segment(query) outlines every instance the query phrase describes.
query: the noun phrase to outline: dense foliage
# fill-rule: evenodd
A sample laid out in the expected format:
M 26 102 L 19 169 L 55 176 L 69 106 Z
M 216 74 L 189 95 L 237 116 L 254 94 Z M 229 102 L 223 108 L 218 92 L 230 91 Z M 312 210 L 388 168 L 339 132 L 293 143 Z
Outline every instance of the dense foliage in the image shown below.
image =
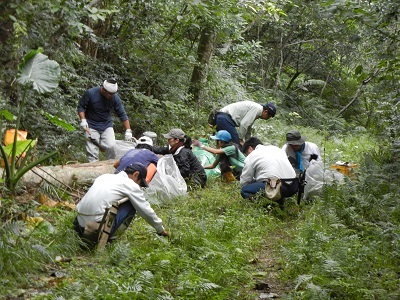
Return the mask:
M 257 267 L 249 265 L 263 243 L 262 227 L 281 236 L 276 245 L 282 259 L 282 280 L 289 283 L 287 296 L 292 299 L 395 299 L 399 297 L 399 222 L 398 185 L 400 149 L 399 94 L 400 71 L 399 22 L 400 3 L 395 0 L 352 1 L 348 0 L 288 1 L 221 0 L 128 0 L 105 1 L 45 0 L 27 1 L 0 1 L 0 38 L 2 46 L 0 77 L 0 129 L 13 128 L 20 113 L 20 127 L 28 131 L 31 139 L 37 139 L 37 157 L 57 151 L 46 163 L 57 164 L 84 160 L 83 136 L 79 129 L 76 108 L 78 101 L 86 89 L 100 84 L 106 77 L 115 77 L 119 83 L 119 92 L 137 136 L 147 129 L 159 134 L 171 127 L 181 127 L 191 136 L 207 134 L 206 117 L 211 107 L 248 99 L 261 103 L 272 101 L 278 105 L 278 116 L 273 120 L 256 126 L 255 133 L 264 140 L 281 145 L 286 131 L 295 127 L 323 148 L 327 164 L 337 160 L 354 161 L 361 166 L 358 179 L 338 188 L 327 189 L 310 205 L 290 205 L 283 216 L 256 204 L 250 205 L 238 199 L 237 190 L 219 184 L 206 191 L 197 191 L 168 208 L 160 208 L 168 223 L 176 232 L 170 241 L 142 236 L 143 224 L 110 251 L 110 257 L 84 257 L 85 264 L 100 264 L 101 276 L 81 269 L 71 271 L 74 284 L 61 280 L 54 293 L 63 297 L 112 298 L 111 292 L 127 298 L 134 295 L 141 299 L 227 299 L 245 299 L 244 292 L 252 288 L 245 284 Z M 0 272 L 4 288 L 0 294 L 9 294 L 11 287 L 29 288 L 31 280 L 25 273 L 46 271 L 56 255 L 70 255 L 80 248 L 69 227 L 72 216 L 59 208 L 48 211 L 46 217 L 56 229 L 40 225 L 30 232 L 20 223 L 21 214 L 35 216 L 37 193 L 22 201 L 1 186 L 0 215 L 2 219 L 0 249 Z M 38 48 L 61 68 L 61 78 L 57 90 L 40 94 L 34 89 L 23 89 L 17 82 L 19 65 L 27 53 Z M 122 124 L 116 119 L 115 126 L 117 137 L 122 137 Z M 125 242 L 138 235 L 140 239 L 132 246 Z M 127 268 L 136 257 L 141 257 L 134 269 Z M 119 280 L 123 275 L 132 277 L 129 284 Z M 288 228 L 285 232 L 277 231 L 279 227 Z

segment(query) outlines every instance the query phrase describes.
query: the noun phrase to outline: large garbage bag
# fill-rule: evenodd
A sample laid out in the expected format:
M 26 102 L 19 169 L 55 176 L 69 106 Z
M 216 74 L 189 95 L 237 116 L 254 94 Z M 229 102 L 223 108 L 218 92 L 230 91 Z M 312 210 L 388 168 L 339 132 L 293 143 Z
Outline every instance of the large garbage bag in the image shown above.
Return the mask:
M 131 141 L 117 140 L 116 139 L 114 149 L 115 155 L 115 159 L 120 159 L 124 154 L 130 150 L 135 148 L 137 144 L 136 140 Z
M 330 185 L 335 183 L 338 184 L 344 184 L 344 175 L 341 173 L 330 168 L 326 169 L 323 162 L 319 162 L 312 160 L 309 167 L 307 168 L 305 176 L 306 184 L 304 188 L 304 198 L 309 199 L 316 195 L 320 194 L 322 190 L 324 185 Z
M 154 203 L 161 203 L 172 199 L 178 196 L 185 195 L 187 192 L 187 185 L 184 179 L 180 173 L 179 169 L 171 153 L 161 157 L 157 164 L 157 171 L 150 183 L 148 188 L 145 190 L 146 198 L 149 202 Z
M 193 152 L 200 162 L 202 166 L 208 165 L 212 164 L 215 160 L 215 155 L 199 147 L 193 147 Z M 205 169 L 206 174 L 208 179 L 209 178 L 213 178 L 221 176 L 221 172 L 219 166 L 215 167 L 217 168 L 211 169 Z M 203 138 L 198 139 L 203 145 L 208 146 L 208 140 Z

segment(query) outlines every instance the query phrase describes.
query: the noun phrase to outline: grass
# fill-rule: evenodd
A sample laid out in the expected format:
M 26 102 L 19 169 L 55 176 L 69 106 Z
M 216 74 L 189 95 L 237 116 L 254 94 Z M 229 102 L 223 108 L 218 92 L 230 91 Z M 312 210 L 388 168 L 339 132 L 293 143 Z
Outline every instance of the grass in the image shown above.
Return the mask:
M 303 201 L 299 207 L 293 199 L 288 200 L 283 213 L 272 203 L 262 199 L 252 202 L 240 198 L 237 183 L 223 183 L 216 179 L 205 189 L 190 191 L 187 195 L 153 207 L 171 234 L 169 238 L 159 237 L 150 226 L 140 218 L 136 218 L 121 238 L 101 252 L 93 253 L 83 251 L 71 227 L 75 213 L 59 208 L 50 209 L 33 205 L 36 195 L 27 196 L 26 207 L 15 207 L 12 201 L 1 199 L 2 218 L 6 219 L 14 209 L 25 210 L 28 214 L 39 213 L 52 225 L 43 224 L 33 228 L 26 227 L 26 223 L 16 219 L 1 227 L 0 258 L 0 295 L 9 298 L 20 296 L 33 299 L 255 299 L 259 296 L 254 288 L 258 280 L 268 281 L 271 270 L 262 265 L 266 258 L 273 260 L 280 279 L 281 299 L 398 299 L 400 266 L 399 236 L 400 210 L 397 196 L 398 186 L 387 178 L 390 174 L 381 167 L 390 156 L 378 150 L 373 140 L 366 136 L 347 137 L 345 144 L 335 139 L 326 140 L 324 153 L 336 160 L 335 154 L 360 165 L 358 178 L 341 185 L 328 187 L 311 202 Z M 309 141 L 325 138 L 304 127 Z M 70 262 L 59 261 L 56 257 L 72 257 Z M 272 129 L 268 127 L 262 131 L 268 134 Z M 363 153 L 371 153 L 365 159 Z

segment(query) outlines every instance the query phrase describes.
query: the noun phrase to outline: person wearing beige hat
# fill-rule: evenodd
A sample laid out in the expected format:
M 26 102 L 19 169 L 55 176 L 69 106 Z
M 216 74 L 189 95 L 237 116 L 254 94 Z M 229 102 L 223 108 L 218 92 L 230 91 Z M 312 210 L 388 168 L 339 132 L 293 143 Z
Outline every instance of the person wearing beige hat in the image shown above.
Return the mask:
M 305 137 L 301 135 L 299 131 L 295 130 L 291 130 L 286 133 L 286 142 L 282 148 L 287 154 L 288 158 L 296 172 L 298 174 L 308 168 L 311 160 L 322 161 L 321 153 L 318 146 L 311 142 L 307 142 Z
M 106 79 L 101 86 L 92 88 L 86 91 L 80 100 L 77 109 L 80 120 L 80 126 L 84 132 L 86 139 L 86 144 L 87 158 L 89 162 L 94 162 L 99 160 L 99 150 L 105 151 L 107 159 L 115 159 L 115 154 L 114 148 L 115 146 L 115 137 L 111 112 L 114 111 L 121 121 L 125 129 L 125 140 L 132 140 L 132 132 L 129 120 L 121 100 L 117 93 L 118 89 L 118 85 L 116 79 Z
M 178 128 L 174 128 L 167 133 L 162 135 L 168 140 L 168 146 L 160 147 L 153 147 L 154 153 L 164 155 L 168 154 L 172 154 L 175 161 L 178 167 L 183 178 L 191 183 L 204 187 L 206 183 L 207 179 L 206 173 L 203 167 L 198 159 L 192 151 L 191 146 L 191 138 L 184 133 L 184 131 Z

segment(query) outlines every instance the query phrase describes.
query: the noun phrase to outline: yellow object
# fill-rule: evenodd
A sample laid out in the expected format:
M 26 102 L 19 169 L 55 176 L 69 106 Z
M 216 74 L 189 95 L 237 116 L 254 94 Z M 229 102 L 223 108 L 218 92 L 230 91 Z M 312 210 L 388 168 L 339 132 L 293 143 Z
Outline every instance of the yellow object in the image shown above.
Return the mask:
M 14 141 L 15 129 L 10 129 L 6 130 L 3 141 L 5 146 L 6 146 L 13 143 Z M 18 129 L 17 136 L 17 141 L 23 141 L 27 139 L 27 135 L 28 133 L 27 131 L 19 130 Z M 4 159 L 1 159 L 0 162 L 0 167 L 4 167 L 5 166 Z M 21 154 L 21 157 L 24 158 L 25 156 L 25 152 Z M 11 163 L 11 159 L 12 158 L 8 157 L 8 162 Z
M 12 144 L 14 141 L 15 129 L 10 129 L 6 130 L 4 138 L 4 144 L 7 145 Z M 19 130 L 18 129 L 17 136 L 17 141 L 21 141 L 26 140 L 28 132 L 27 131 Z
M 25 219 L 26 223 L 30 226 L 33 227 L 37 227 L 38 225 L 44 221 L 45 220 L 41 217 L 33 217 L 27 216 Z
M 353 178 L 355 177 L 354 167 L 355 169 L 358 165 L 357 164 L 345 163 L 343 164 L 337 164 L 331 165 L 331 168 L 334 169 L 339 172 L 350 177 L 354 177 Z
M 232 172 L 225 172 L 227 173 L 223 173 L 223 178 L 224 176 L 225 181 L 230 182 L 235 181 L 236 179 L 233 174 Z

